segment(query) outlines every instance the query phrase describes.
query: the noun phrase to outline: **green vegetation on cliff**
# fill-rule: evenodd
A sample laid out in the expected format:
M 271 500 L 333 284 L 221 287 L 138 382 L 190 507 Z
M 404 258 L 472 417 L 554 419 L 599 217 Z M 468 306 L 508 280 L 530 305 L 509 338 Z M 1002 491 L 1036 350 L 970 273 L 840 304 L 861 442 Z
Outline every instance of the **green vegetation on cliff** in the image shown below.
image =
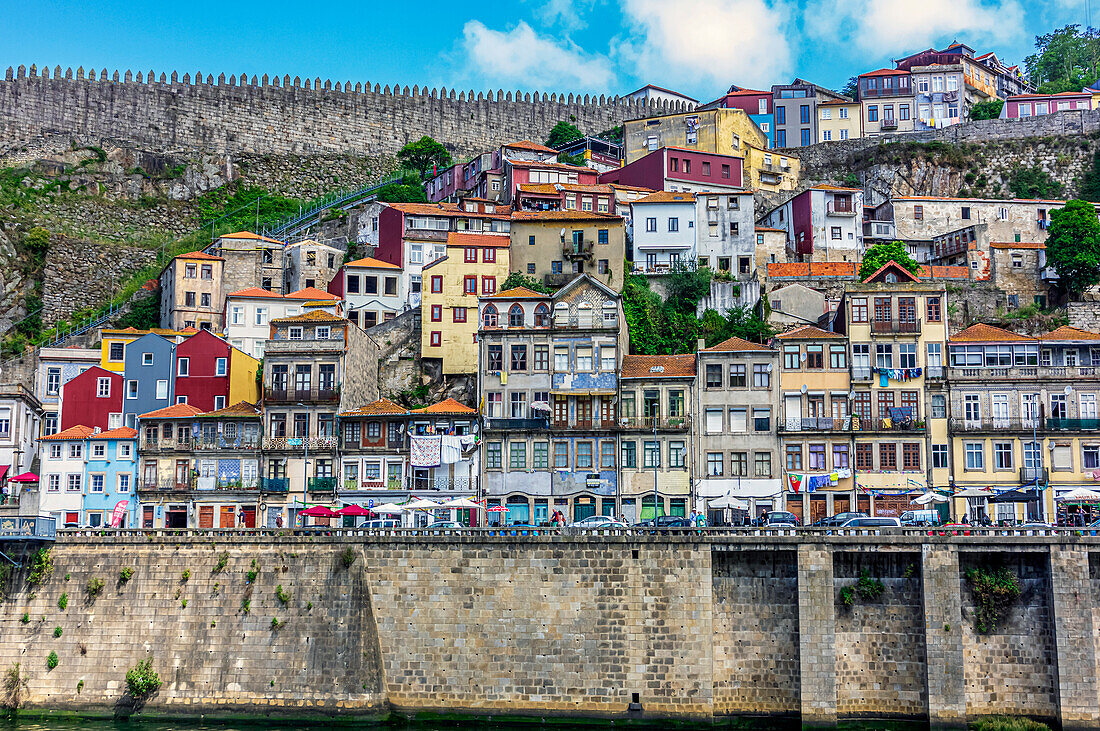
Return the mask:
M 1029 78 L 1040 93 L 1077 92 L 1095 82 L 1100 74 L 1100 30 L 1092 28 L 1082 30 L 1080 25 L 1070 24 L 1046 34 L 1035 36 L 1036 53 L 1026 57 L 1025 64 Z
M 1056 269 L 1059 275 L 1059 288 L 1071 296 L 1078 295 L 1090 287 L 1100 282 L 1100 227 L 1093 204 L 1079 200 L 1069 200 L 1063 208 L 1051 210 L 1051 222 L 1046 243 L 1047 262 Z

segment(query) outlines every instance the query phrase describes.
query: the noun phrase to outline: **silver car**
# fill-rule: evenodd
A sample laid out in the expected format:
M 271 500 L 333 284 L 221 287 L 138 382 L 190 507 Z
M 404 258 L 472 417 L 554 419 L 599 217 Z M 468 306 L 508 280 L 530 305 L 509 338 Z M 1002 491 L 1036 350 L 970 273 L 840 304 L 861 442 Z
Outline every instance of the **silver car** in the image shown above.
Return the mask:
M 570 525 L 571 528 L 588 529 L 620 529 L 628 527 L 623 523 L 609 516 L 603 515 L 593 515 L 581 520 L 575 521 Z

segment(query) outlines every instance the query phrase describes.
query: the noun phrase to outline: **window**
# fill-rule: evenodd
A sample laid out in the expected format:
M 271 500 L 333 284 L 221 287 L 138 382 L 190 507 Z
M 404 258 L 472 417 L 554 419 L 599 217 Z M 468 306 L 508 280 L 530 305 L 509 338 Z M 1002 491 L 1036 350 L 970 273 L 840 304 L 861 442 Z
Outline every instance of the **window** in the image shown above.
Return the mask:
M 77 459 L 82 458 L 83 454 L 82 444 L 79 443 L 69 444 L 68 457 L 71 459 Z
M 554 365 L 555 370 L 559 372 L 567 372 L 570 370 L 569 363 L 569 350 L 567 346 L 556 346 L 554 353 L 555 356 Z
M 668 220 L 668 232 L 677 232 L 679 229 L 679 221 L 677 217 L 670 217 Z
M 578 347 L 576 350 L 576 369 L 580 372 L 594 372 L 592 349 L 591 347 Z
M 753 388 L 770 388 L 770 364 L 754 364 L 753 369 Z
M 711 389 L 722 388 L 722 368 L 720 364 L 706 364 L 706 388 Z
M 606 440 L 600 442 L 600 465 L 601 469 L 615 469 L 615 445 L 614 441 Z M 671 445 L 670 447 L 670 460 L 671 458 Z
M 851 306 L 852 318 L 853 323 L 864 323 L 868 322 L 868 303 L 866 297 L 853 297 Z
M 130 488 L 130 474 L 117 474 L 117 492 L 122 493 L 128 493 Z
M 993 442 L 994 470 L 1013 470 L 1013 442 Z
M 830 362 L 829 367 L 832 369 L 847 369 L 846 356 L 846 351 L 844 345 L 830 345 L 829 350 L 829 354 Z
M 879 443 L 879 469 L 882 471 L 895 471 L 897 468 L 897 444 L 893 443 Z
M 923 220 L 923 205 L 914 205 L 913 216 L 914 220 Z
M 841 226 L 832 226 L 830 229 L 830 236 L 832 240 L 840 240 L 843 238 Z
M 805 362 L 806 368 L 818 370 L 823 368 L 823 345 L 806 345 L 806 360 Z
M 157 380 L 156 385 L 155 398 L 159 400 L 168 399 L 168 380 Z
M 867 122 L 878 122 L 878 105 L 868 105 L 867 110 Z
M 785 454 L 786 458 L 786 470 L 802 470 L 802 454 L 801 445 L 795 444 L 786 446 Z
M 902 446 L 903 470 L 915 471 L 920 469 L 920 443 L 904 443 Z
M 724 472 L 724 453 L 720 452 L 708 452 L 706 455 L 706 474 L 709 476 L 723 476 Z
M 430 334 L 430 347 L 441 347 L 441 331 L 432 331 Z
M 511 442 L 509 446 L 509 469 L 516 470 L 526 469 L 526 460 L 527 454 L 525 442 Z
M 808 146 L 811 144 L 810 129 L 801 129 L 801 146 Z
M 898 345 L 899 355 L 899 368 L 917 368 L 916 343 L 901 343 Z
M 205 307 L 211 307 L 211 294 L 207 293 L 201 293 L 200 298 L 200 306 Z
M 106 398 L 111 396 L 111 379 L 108 377 L 97 378 L 97 398 Z
M 546 470 L 549 466 L 549 442 L 536 442 L 533 444 L 532 459 L 532 467 L 536 470 Z
M 549 370 L 549 347 L 546 345 L 534 345 L 533 354 L 532 370 Z
M 430 292 L 434 294 L 442 293 L 443 289 L 443 277 L 440 275 L 434 275 L 430 277 Z M 469 280 L 470 276 L 465 279 Z M 467 287 L 467 294 L 469 291 Z
M 482 261 L 485 263 L 495 263 L 496 259 L 496 249 L 492 248 L 486 248 L 483 250 Z
M 1082 470 L 1092 470 L 1100 468 L 1100 446 L 1094 445 L 1084 445 L 1082 448 Z
M 892 344 L 876 344 L 876 367 L 880 369 L 886 369 L 893 368 Z
M 637 468 L 636 442 L 632 441 L 624 441 L 621 443 L 622 465 L 623 468 Z
M 732 433 L 743 433 L 747 431 L 747 410 L 743 407 L 729 408 L 729 431 Z
M 69 474 L 67 477 L 67 483 L 66 492 L 81 492 L 82 475 L 78 474 Z
M 965 462 L 965 470 L 984 470 L 984 444 L 980 442 L 969 442 L 964 444 Z
M 617 360 L 614 346 L 602 346 L 600 349 L 600 371 L 607 373 L 614 372 L 616 369 Z
M 783 354 L 784 364 L 783 366 L 785 370 L 797 370 L 800 366 L 800 351 L 799 346 L 784 346 Z
M 722 164 L 721 167 L 721 177 L 724 179 L 730 179 L 730 166 L 727 164 Z
M 217 358 L 216 363 L 215 376 L 225 376 L 227 373 L 227 358 Z M 320 328 L 317 329 L 320 331 Z
M 946 409 L 946 396 L 943 394 L 933 394 L 931 397 L 931 418 L 936 419 L 941 419 L 946 418 L 947 414 Z
M 303 336 L 303 328 L 298 326 L 288 328 L 288 340 L 302 340 Z
M 524 326 L 524 312 L 522 306 L 517 303 L 511 306 L 509 310 L 509 327 L 520 328 Z
M 61 369 L 58 367 L 52 367 L 47 369 L 46 386 L 46 391 L 47 395 L 58 395 L 61 383 Z
M 124 360 L 124 351 L 125 343 L 111 342 L 109 346 L 108 360 L 112 362 L 119 362 Z
M 781 130 L 776 130 L 775 136 L 777 148 L 783 148 L 787 146 L 786 135 L 786 130 L 779 129 Z M 776 111 L 782 111 L 783 107 L 778 107 Z M 777 124 L 783 123 L 779 121 L 777 114 Z
M 482 294 L 488 295 L 496 293 L 496 278 L 491 276 L 486 277 L 482 276 Z
M 754 475 L 757 477 L 770 477 L 772 472 L 771 465 L 771 452 L 756 452 L 754 459 Z
M 928 297 L 926 301 L 926 314 L 928 322 L 941 322 L 941 316 L 940 297 Z
M 931 448 L 932 468 L 937 468 L 946 469 L 948 465 L 948 445 L 932 445 Z
M 730 364 L 729 369 L 729 388 L 742 388 L 746 387 L 746 368 L 744 364 Z
M 197 272 L 197 266 L 194 264 L 186 264 L 185 267 L 184 278 L 189 279 L 196 278 Z
M 657 228 L 657 219 L 654 217 L 647 217 L 646 220 L 646 232 L 656 232 Z
M 593 466 L 593 446 L 592 442 L 586 441 L 581 441 L 576 443 L 576 468 L 579 470 L 591 470 Z
M 106 445 L 102 443 L 93 444 L 93 458 L 104 458 L 106 450 Z
M 142 366 L 152 366 L 154 363 L 154 354 L 147 352 L 142 354 Z
M 511 345 L 510 352 L 510 371 L 527 371 L 527 346 L 523 344 L 519 345 Z
M 599 229 L 597 233 L 597 243 L 601 245 L 607 245 L 609 242 L 609 229 Z
M 488 469 L 502 469 L 502 442 L 486 442 L 486 465 Z
M 440 322 L 442 319 L 442 305 L 431 305 L 430 313 L 430 317 L 432 322 Z

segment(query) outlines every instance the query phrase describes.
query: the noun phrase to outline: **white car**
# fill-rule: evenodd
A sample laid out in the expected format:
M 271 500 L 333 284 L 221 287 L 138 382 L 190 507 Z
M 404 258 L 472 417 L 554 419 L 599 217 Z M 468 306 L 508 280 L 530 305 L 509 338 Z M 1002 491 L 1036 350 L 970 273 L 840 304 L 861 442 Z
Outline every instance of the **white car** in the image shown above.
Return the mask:
M 583 519 L 574 522 L 569 526 L 573 528 L 590 529 L 603 529 L 608 528 L 615 529 L 628 527 L 624 523 L 620 522 L 609 516 L 603 515 L 593 515 Z
M 842 528 L 870 528 L 893 527 L 901 527 L 901 523 L 898 518 L 886 517 L 856 517 L 847 521 L 840 526 Z

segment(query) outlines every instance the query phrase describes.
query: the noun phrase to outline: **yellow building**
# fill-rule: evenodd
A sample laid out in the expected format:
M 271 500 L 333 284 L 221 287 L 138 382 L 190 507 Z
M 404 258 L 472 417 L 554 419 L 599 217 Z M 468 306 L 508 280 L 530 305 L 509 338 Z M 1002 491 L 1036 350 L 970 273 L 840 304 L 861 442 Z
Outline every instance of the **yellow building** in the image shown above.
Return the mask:
M 788 154 L 780 154 L 768 149 L 767 136 L 744 110 L 719 108 L 626 121 L 624 135 L 626 163 L 631 163 L 662 147 L 678 147 L 712 153 L 737 156 L 744 159 L 745 184 L 753 189 L 775 191 L 796 189 L 799 177 L 800 160 Z
M 577 275 L 586 273 L 617 292 L 621 292 L 624 281 L 624 263 L 626 256 L 624 220 L 618 215 L 572 210 L 556 211 L 516 211 L 513 215 L 510 232 L 511 246 L 509 253 L 512 270 L 540 279 L 549 287 L 560 287 L 575 279 Z
M 256 376 L 260 369 L 260 361 L 238 349 L 230 347 L 229 390 L 227 403 L 233 405 L 243 401 L 249 404 L 258 404 L 260 399 L 260 387 Z
M 475 336 L 478 328 L 478 297 L 495 294 L 509 274 L 509 239 L 508 235 L 448 232 L 446 255 L 423 267 L 421 303 L 422 358 L 441 361 L 443 374 L 473 374 L 477 372 L 478 350 Z
M 125 346 L 143 336 L 150 333 L 154 333 L 177 343 L 194 332 L 182 332 L 174 330 L 157 328 L 142 330 L 130 327 L 116 330 L 101 330 L 101 359 L 100 366 L 104 369 L 119 373 L 124 372 L 125 362 Z
M 872 508 L 875 515 L 894 517 L 913 507 L 910 501 L 929 489 L 947 487 L 947 417 L 943 359 L 947 338 L 947 300 L 945 286 L 935 281 L 923 282 L 892 261 L 860 283 L 848 285 L 841 300 L 836 329 L 847 334 L 851 354 L 854 469 L 858 488 L 874 497 Z
M 837 99 L 818 102 L 816 106 L 817 112 L 819 118 L 817 126 L 819 138 L 818 142 L 840 141 L 862 137 L 862 122 L 861 103 L 857 101 L 846 101 Z
M 977 323 L 951 338 L 949 346 L 952 470 L 957 493 L 954 508 L 957 517 L 968 515 L 972 521 L 984 515 L 994 522 L 1036 520 L 1050 522 L 1062 517 L 1059 497 L 1079 487 L 1094 489 L 1100 464 L 1100 424 L 1096 405 L 1100 397 L 1100 334 L 1065 326 L 1036 338 Z M 1017 502 L 990 501 L 991 495 L 1008 490 Z
M 847 346 L 844 335 L 807 325 L 777 336 L 780 346 L 780 406 L 778 428 L 780 443 L 780 457 L 783 461 L 783 488 L 785 508 L 808 524 L 838 513 L 864 508 L 855 491 L 851 468 L 852 428 L 849 406 L 850 385 Z
M 175 256 L 160 274 L 159 279 L 161 307 L 160 312 L 160 323 L 176 329 L 195 328 L 219 332 L 223 329 L 224 297 L 222 287 L 224 258 L 199 251 Z

